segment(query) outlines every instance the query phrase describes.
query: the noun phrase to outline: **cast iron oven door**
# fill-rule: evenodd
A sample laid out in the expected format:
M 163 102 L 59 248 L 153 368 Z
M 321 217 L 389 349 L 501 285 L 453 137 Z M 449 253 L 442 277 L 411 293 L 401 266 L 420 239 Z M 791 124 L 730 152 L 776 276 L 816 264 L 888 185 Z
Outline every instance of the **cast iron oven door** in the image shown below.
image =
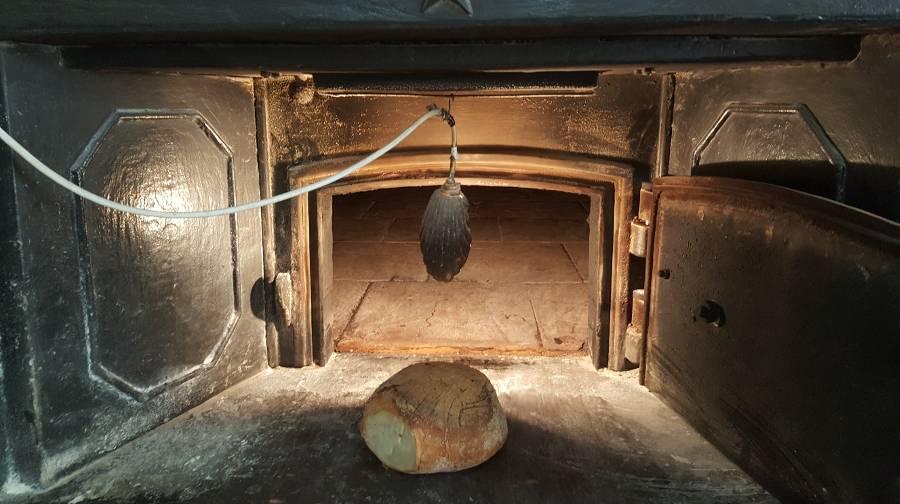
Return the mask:
M 655 181 L 651 197 L 642 199 L 642 214 L 649 216 L 645 328 L 643 379 L 647 387 L 689 420 L 703 434 L 777 496 L 787 502 L 898 502 L 900 491 L 900 384 L 898 378 L 900 323 L 900 225 L 824 198 L 760 183 L 704 177 L 669 177 Z

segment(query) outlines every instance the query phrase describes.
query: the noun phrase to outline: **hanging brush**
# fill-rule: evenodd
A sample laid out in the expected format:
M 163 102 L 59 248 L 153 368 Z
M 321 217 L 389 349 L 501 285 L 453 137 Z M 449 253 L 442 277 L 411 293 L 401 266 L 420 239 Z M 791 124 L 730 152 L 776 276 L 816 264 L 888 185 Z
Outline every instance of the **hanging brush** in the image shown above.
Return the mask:
M 448 177 L 441 187 L 433 192 L 426 207 L 420 231 L 420 247 L 427 271 L 435 280 L 449 282 L 458 273 L 466 262 L 471 248 L 471 233 L 469 225 L 468 201 L 461 189 L 461 185 L 454 180 L 458 155 L 457 146 L 457 134 L 454 119 L 448 110 L 441 109 L 441 116 L 451 128 L 451 144 L 450 169 Z M 433 104 L 430 108 L 437 108 Z

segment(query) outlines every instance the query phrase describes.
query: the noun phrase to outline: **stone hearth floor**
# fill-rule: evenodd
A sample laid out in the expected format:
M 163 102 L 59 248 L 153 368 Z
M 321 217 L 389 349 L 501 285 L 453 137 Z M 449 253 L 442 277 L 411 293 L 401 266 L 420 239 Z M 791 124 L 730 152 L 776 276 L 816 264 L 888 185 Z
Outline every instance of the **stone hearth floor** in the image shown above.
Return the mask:
M 483 371 L 494 384 L 509 422 L 509 437 L 500 452 L 486 463 L 463 472 L 420 476 L 404 475 L 385 468 L 367 449 L 357 430 L 363 403 L 380 383 L 405 366 L 425 358 L 336 353 L 327 367 L 270 370 L 239 384 L 78 471 L 49 492 L 33 497 L 0 496 L 8 504 L 122 503 L 272 504 L 355 503 L 386 504 L 418 503 L 507 503 L 524 504 L 615 503 L 619 504 L 774 503 L 778 502 L 694 431 L 684 420 L 637 383 L 637 370 L 623 373 L 593 370 L 588 357 L 503 357 L 486 360 L 462 360 Z
M 418 229 L 432 187 L 358 193 L 334 199 L 334 326 L 338 351 L 392 351 L 469 354 L 495 351 L 523 354 L 557 354 L 581 351 L 589 333 L 587 272 L 589 199 L 582 196 L 546 191 L 475 187 L 464 188 L 469 199 L 473 244 L 468 263 L 451 283 L 436 282 L 428 277 L 419 252 Z

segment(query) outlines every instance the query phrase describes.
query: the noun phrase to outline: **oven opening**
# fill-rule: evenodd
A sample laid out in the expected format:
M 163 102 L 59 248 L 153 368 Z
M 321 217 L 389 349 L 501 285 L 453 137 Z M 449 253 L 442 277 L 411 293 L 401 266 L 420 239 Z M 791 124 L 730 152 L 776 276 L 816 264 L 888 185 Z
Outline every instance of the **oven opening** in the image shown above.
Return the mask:
M 333 352 L 373 352 L 386 354 L 447 355 L 484 357 L 589 355 L 594 368 L 607 366 L 619 370 L 630 369 L 637 360 L 628 361 L 625 342 L 629 316 L 629 211 L 635 199 L 632 167 L 620 163 L 533 151 L 472 148 L 459 156 L 457 179 L 468 202 L 462 222 L 468 222 L 469 232 L 460 231 L 467 253 L 452 243 L 435 248 L 460 254 L 447 257 L 461 268 L 449 277 L 428 265 L 428 245 L 423 247 L 419 234 L 438 187 L 443 195 L 447 173 L 447 155 L 432 151 L 400 152 L 377 160 L 350 179 L 299 198 L 290 206 L 290 276 L 283 282 L 281 311 L 290 312 L 292 321 L 280 327 L 286 355 L 300 365 L 326 365 Z M 354 157 L 300 163 L 288 169 L 289 188 L 305 187 L 334 175 Z
M 584 354 L 591 331 L 589 321 L 588 247 L 590 198 L 585 195 L 546 190 L 476 186 L 463 188 L 468 199 L 472 242 L 470 256 L 459 274 L 451 282 L 438 282 L 428 275 L 422 260 L 418 235 L 432 186 L 375 190 L 336 196 L 333 200 L 333 333 L 337 352 L 370 352 L 478 355 L 557 355 Z

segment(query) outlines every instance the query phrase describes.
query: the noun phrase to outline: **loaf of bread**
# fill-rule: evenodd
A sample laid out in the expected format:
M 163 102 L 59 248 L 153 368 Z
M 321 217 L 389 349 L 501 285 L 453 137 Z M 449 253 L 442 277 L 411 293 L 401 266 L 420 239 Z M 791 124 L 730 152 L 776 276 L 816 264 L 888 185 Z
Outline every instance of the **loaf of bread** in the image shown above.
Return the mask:
M 508 426 L 493 386 L 484 374 L 466 365 L 450 363 L 420 363 L 404 368 L 379 386 L 365 405 L 360 431 L 367 445 L 383 464 L 398 471 L 419 474 L 457 471 L 473 467 L 487 460 L 501 448 L 507 438 Z

